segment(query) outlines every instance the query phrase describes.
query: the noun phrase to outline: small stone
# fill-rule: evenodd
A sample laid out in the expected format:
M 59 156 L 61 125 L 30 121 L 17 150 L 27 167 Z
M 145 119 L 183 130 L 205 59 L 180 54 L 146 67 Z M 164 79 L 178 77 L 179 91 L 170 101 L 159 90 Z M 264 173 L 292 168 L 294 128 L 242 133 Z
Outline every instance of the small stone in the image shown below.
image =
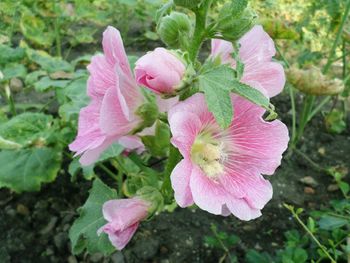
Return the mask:
M 68 241 L 68 237 L 66 233 L 62 232 L 54 236 L 54 243 L 58 249 L 60 249 L 64 248 Z
M 257 243 L 254 248 L 256 250 L 262 250 L 262 248 L 259 243 Z
M 326 151 L 324 147 L 320 147 L 318 150 L 318 153 L 323 156 L 325 155 Z
M 55 79 L 53 80 L 60 79 L 71 79 L 75 76 L 71 73 L 70 73 L 62 71 L 59 71 L 52 73 L 49 75 L 51 79 Z
M 317 187 L 318 183 L 314 178 L 310 176 L 306 176 L 306 177 L 301 178 L 299 181 L 304 184 L 312 187 Z
M 331 184 L 327 187 L 327 191 L 332 192 L 338 191 L 339 190 L 339 186 L 336 184 Z
M 22 204 L 18 204 L 16 208 L 18 214 L 26 216 L 29 215 L 29 209 L 25 206 Z
M 304 189 L 304 193 L 307 194 L 315 194 L 315 190 L 311 187 L 305 187 Z
M 191 247 L 192 245 L 193 247 L 193 241 L 192 237 L 188 237 L 190 238 L 186 239 L 185 244 L 186 242 L 186 245 Z
M 101 253 L 96 253 L 92 255 L 91 256 L 90 258 L 91 262 L 102 262 L 103 256 L 103 254 Z
M 56 217 L 52 217 L 48 224 L 41 230 L 40 229 L 40 234 L 43 235 L 50 233 L 55 226 L 58 220 L 58 218 Z
M 122 252 L 118 251 L 114 253 L 111 257 L 111 259 L 112 263 L 125 263 L 124 254 L 123 256 Z
M 256 229 L 254 225 L 246 224 L 248 225 L 245 225 L 241 228 L 245 231 L 246 231 L 250 232 L 255 230 Z
M 72 256 L 69 256 L 67 260 L 68 262 L 69 263 L 78 263 L 77 258 L 76 260 L 75 256 L 71 255 Z
M 273 242 L 270 244 L 274 247 L 278 247 L 279 246 L 278 243 L 274 242 Z
M 160 252 L 161 254 L 165 254 L 168 253 L 168 248 L 164 246 L 161 246 L 160 248 Z
M 23 81 L 22 83 L 21 79 L 17 78 L 12 78 L 10 81 L 10 87 L 11 91 L 16 93 L 21 91 L 23 88 Z

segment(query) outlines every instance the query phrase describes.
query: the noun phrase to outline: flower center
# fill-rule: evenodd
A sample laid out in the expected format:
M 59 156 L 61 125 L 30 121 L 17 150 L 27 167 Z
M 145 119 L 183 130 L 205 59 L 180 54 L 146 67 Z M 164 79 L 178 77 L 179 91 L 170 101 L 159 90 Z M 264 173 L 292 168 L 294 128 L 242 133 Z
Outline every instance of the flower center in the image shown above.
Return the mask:
M 191 155 L 192 161 L 197 164 L 208 177 L 215 180 L 218 176 L 220 174 L 224 171 L 224 167 L 222 163 L 224 158 L 223 150 L 222 144 L 213 139 L 209 134 L 200 134 L 196 139 L 193 145 L 192 144 Z

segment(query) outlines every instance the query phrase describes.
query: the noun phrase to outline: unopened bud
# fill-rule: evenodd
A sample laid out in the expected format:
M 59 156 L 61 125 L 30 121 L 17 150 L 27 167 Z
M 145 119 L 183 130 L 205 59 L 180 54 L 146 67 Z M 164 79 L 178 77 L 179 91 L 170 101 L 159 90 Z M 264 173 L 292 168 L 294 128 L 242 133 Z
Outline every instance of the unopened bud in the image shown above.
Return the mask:
M 187 47 L 188 43 L 188 39 L 190 39 L 192 29 L 191 22 L 188 16 L 182 13 L 176 12 L 172 12 L 171 14 L 163 17 L 158 24 L 157 31 L 162 41 L 170 47 L 176 47 L 174 48 L 183 47 Z
M 344 84 L 341 80 L 337 79 L 331 79 L 322 73 L 320 69 L 315 67 L 310 68 L 305 70 L 299 69 L 295 67 L 291 67 L 290 69 L 286 70 L 287 77 L 289 82 L 296 88 L 302 92 L 307 94 L 320 96 L 325 95 L 335 95 L 341 93 L 344 89 Z
M 149 202 L 150 204 L 148 211 L 151 215 L 156 213 L 162 211 L 164 204 L 164 199 L 161 193 L 155 188 L 151 186 L 144 186 L 136 192 L 136 195 L 140 198 Z
M 243 35 L 253 27 L 255 19 L 257 16 L 253 10 L 249 8 L 247 8 L 239 14 L 235 15 L 231 15 L 232 12 L 228 12 L 227 9 L 225 11 L 225 5 L 220 15 L 220 19 L 218 24 L 218 28 L 219 32 L 224 38 L 228 40 L 235 41 L 242 37 Z M 226 16 L 225 14 L 226 11 Z
M 141 117 L 143 121 L 141 125 L 138 130 L 134 132 L 136 132 L 140 130 L 143 130 L 144 128 L 152 126 L 158 117 L 159 111 L 158 113 L 158 108 L 155 102 L 147 102 L 139 107 L 136 112 L 137 115 Z

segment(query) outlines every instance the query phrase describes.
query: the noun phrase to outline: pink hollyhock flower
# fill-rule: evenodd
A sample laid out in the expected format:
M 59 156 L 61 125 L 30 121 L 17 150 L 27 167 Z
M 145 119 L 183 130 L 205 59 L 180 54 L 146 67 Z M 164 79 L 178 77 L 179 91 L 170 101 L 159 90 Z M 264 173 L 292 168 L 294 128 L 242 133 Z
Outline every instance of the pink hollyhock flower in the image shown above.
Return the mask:
M 109 222 L 98 230 L 99 236 L 103 231 L 108 235 L 111 242 L 118 250 L 122 250 L 127 244 L 131 239 L 134 234 L 138 228 L 139 222 L 147 217 L 149 205 L 146 201 L 136 198 L 128 199 L 111 200 L 106 202 L 103 206 L 103 216 Z
M 272 57 L 276 54 L 275 46 L 273 41 L 260 25 L 255 26 L 239 40 L 240 47 L 239 52 L 239 56 L 245 66 L 243 75 L 241 81 L 244 83 L 249 84 L 246 82 L 257 82 L 265 89 L 270 98 L 278 94 L 282 91 L 285 84 L 285 77 L 284 70 L 281 64 L 272 61 Z M 236 63 L 232 56 L 234 49 L 232 43 L 224 40 L 217 39 L 213 39 L 212 44 L 211 57 L 220 56 L 222 63 L 230 63 L 235 69 Z
M 228 129 L 222 130 L 215 121 L 213 114 L 209 112 L 203 94 L 197 93 L 186 100 L 180 102 L 169 111 L 169 122 L 172 134 L 172 144 L 177 147 L 183 156 L 183 160 L 176 166 L 171 175 L 171 180 L 177 203 L 182 207 L 187 207 L 194 203 L 202 209 L 214 214 L 228 215 L 231 213 L 242 220 L 251 220 L 261 215 L 261 210 L 272 197 L 272 185 L 261 174 L 272 175 L 280 164 L 283 152 L 286 150 L 289 140 L 287 127 L 278 120 L 267 122 L 263 120 L 264 109 L 236 95 L 232 95 L 232 100 L 234 107 L 234 120 Z
M 82 155 L 80 162 L 84 165 L 89 165 L 96 161 L 101 153 L 110 145 L 121 137 L 127 134 L 140 125 L 142 119 L 135 114 L 137 108 L 143 104 L 144 98 L 133 77 L 127 58 L 119 31 L 110 26 L 104 31 L 102 43 L 104 54 L 94 56 L 88 68 L 90 74 L 87 93 L 92 99 L 89 105 L 81 110 L 79 115 L 78 134 L 75 140 L 69 146 L 70 150 L 76 152 L 76 155 Z
M 183 76 L 185 72 L 185 64 L 173 54 L 169 51 L 163 48 L 156 48 L 153 52 L 149 52 L 138 60 L 135 64 L 135 74 L 136 80 L 139 84 L 144 86 L 148 88 L 158 94 L 172 94 L 180 83 Z

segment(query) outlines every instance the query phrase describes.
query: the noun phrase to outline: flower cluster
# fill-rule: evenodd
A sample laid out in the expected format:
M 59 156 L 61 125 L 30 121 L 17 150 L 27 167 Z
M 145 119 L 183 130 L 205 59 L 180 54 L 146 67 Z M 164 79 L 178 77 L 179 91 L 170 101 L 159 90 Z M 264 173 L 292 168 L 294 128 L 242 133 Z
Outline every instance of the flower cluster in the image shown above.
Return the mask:
M 83 165 L 89 165 L 97 161 L 101 153 L 110 145 L 115 142 L 123 145 L 127 151 L 135 150 L 139 153 L 145 150 L 140 137 L 144 133 L 154 134 L 154 121 L 161 115 L 166 114 L 171 133 L 171 144 L 180 151 L 182 159 L 171 172 L 171 183 L 177 204 L 183 208 L 195 204 L 200 208 L 214 214 L 226 216 L 232 214 L 242 220 L 251 220 L 261 215 L 261 211 L 272 196 L 272 187 L 269 181 L 264 179 L 263 175 L 272 175 L 280 164 L 283 153 L 286 149 L 289 140 L 287 127 L 279 120 L 268 122 L 263 119 L 265 109 L 235 94 L 231 94 L 234 115 L 231 125 L 225 129 L 221 128 L 209 110 L 203 94 L 197 93 L 179 101 L 176 96 L 186 75 L 188 65 L 176 52 L 159 47 L 140 58 L 135 64 L 134 75 L 131 71 L 119 31 L 109 26 L 103 35 L 103 45 L 104 55 L 94 56 L 88 68 L 90 75 L 87 92 L 91 100 L 90 104 L 81 110 L 79 118 L 78 135 L 69 148 L 81 156 L 80 161 Z M 261 26 L 255 26 L 239 40 L 239 58 L 244 64 L 244 71 L 241 81 L 257 89 L 268 97 L 274 96 L 281 92 L 285 83 L 284 67 L 271 59 L 276 53 L 273 41 Z M 122 249 L 130 240 L 137 228 L 140 221 L 146 218 L 150 212 L 151 201 L 137 196 L 131 199 L 111 200 L 103 206 L 103 214 L 108 223 L 99 230 L 108 234 L 113 245 L 118 249 Z M 211 58 L 235 68 L 237 63 L 232 55 L 234 48 L 231 42 L 215 39 L 212 42 Z M 142 86 L 154 93 L 158 107 L 156 117 L 150 121 L 145 121 L 145 115 L 153 115 L 146 106 L 150 103 Z

